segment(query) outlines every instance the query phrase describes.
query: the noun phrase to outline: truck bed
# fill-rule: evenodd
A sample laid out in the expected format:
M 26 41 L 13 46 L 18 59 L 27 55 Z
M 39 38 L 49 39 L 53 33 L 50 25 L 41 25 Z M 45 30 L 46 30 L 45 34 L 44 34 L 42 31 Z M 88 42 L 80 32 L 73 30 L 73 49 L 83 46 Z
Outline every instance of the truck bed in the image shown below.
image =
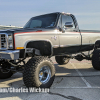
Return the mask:
M 80 30 L 81 32 L 85 32 L 96 33 L 100 33 L 100 30 Z

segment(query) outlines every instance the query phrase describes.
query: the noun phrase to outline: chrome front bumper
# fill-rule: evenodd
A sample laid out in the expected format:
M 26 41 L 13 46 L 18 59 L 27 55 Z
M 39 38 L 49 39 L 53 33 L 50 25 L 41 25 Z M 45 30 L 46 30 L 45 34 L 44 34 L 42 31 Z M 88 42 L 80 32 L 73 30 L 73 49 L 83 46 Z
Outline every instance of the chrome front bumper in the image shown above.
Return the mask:
M 15 60 L 19 59 L 19 55 L 20 51 L 18 50 L 7 50 L 3 51 L 0 51 L 0 59 Z

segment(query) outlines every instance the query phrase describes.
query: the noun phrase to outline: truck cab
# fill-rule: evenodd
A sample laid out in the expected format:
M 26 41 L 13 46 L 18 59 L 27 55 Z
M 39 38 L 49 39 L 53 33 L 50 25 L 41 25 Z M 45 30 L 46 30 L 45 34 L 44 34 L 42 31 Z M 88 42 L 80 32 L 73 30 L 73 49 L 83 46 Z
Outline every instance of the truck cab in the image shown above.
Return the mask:
M 84 32 L 79 30 L 78 24 L 76 19 L 74 15 L 67 13 L 55 12 L 57 13 L 54 13 L 46 14 L 34 17 L 31 18 L 22 29 L 16 29 L 6 30 L 0 31 L 0 79 L 3 79 L 11 77 L 15 72 L 21 71 L 23 74 L 23 80 L 26 87 L 34 87 L 49 88 L 52 84 L 54 80 L 55 76 L 55 67 L 50 58 L 50 57 L 55 56 L 56 62 L 61 65 L 66 64 L 67 64 L 72 57 L 72 59 L 74 58 L 80 61 L 84 59 L 91 60 L 92 60 L 92 64 L 95 70 L 100 70 L 100 60 L 99 62 L 100 54 L 100 49 L 99 51 L 100 45 L 100 32 L 92 31 L 93 32 L 86 31 Z M 29 59 L 26 64 L 25 59 L 29 57 L 31 58 Z M 88 51 L 88 55 L 86 55 L 82 52 L 87 51 Z M 72 54 L 78 54 L 76 53 L 80 53 L 80 55 L 72 56 Z M 90 50 L 94 50 L 93 54 L 89 52 Z M 23 65 L 20 64 L 22 61 Z

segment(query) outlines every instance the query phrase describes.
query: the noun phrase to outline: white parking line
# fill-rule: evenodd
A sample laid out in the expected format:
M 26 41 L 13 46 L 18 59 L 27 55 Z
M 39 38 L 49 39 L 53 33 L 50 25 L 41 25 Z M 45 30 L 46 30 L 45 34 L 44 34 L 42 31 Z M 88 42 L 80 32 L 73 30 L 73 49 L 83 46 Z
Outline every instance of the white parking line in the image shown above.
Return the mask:
M 100 87 L 51 87 L 51 89 L 100 89 Z
M 73 63 L 70 62 L 70 63 L 74 68 L 77 72 L 86 85 L 88 88 L 92 88 L 92 87 L 85 79 L 81 73 L 76 67 Z

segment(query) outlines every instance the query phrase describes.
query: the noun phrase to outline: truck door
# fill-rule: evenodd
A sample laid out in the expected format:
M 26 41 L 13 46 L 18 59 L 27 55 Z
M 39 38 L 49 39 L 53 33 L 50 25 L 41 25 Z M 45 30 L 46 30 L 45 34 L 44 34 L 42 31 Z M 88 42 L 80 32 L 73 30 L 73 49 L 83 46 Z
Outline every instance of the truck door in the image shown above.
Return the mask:
M 61 54 L 62 52 L 67 54 L 79 52 L 77 51 L 80 49 L 81 43 L 81 37 L 80 33 L 77 28 L 76 21 L 75 23 L 76 19 L 73 19 L 75 18 L 70 15 L 64 14 L 62 14 L 60 19 L 61 21 L 60 20 L 61 24 L 61 29 L 62 29 L 59 33 L 59 38 L 60 42 L 59 45 Z M 72 23 L 74 25 L 71 27 L 66 27 L 66 23 L 67 25 L 68 23 Z

